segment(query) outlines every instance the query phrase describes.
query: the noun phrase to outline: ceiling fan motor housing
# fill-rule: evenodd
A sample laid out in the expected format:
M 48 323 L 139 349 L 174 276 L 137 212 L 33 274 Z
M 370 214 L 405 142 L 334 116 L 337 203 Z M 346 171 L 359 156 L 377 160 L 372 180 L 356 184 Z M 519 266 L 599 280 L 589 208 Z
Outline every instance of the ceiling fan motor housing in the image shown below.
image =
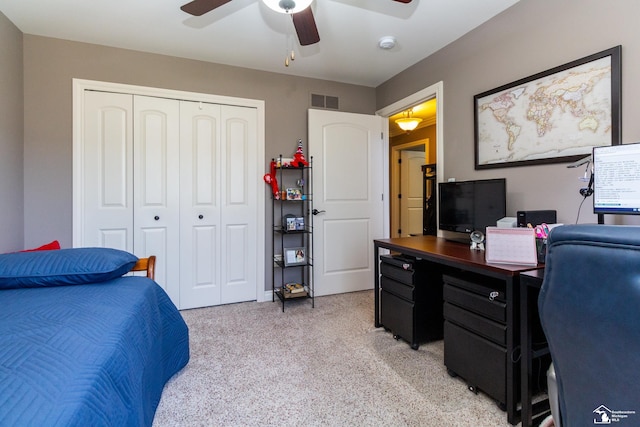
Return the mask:
M 278 4 L 279 4 L 280 8 L 288 12 L 289 11 L 295 8 L 296 4 L 297 3 L 293 0 L 280 0 Z
M 313 0 L 261 0 L 265 5 L 276 12 L 286 14 L 294 15 L 299 13 L 307 9 L 311 4 Z

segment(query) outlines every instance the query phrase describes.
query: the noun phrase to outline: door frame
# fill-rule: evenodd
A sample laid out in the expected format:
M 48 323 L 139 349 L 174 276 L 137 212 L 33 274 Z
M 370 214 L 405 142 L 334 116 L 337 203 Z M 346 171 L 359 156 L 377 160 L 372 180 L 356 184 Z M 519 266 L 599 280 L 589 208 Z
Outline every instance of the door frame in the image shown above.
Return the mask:
M 73 78 L 72 83 L 72 176 L 73 187 L 72 192 L 72 243 L 73 247 L 81 246 L 83 229 L 84 184 L 80 178 L 83 174 L 83 165 L 81 160 L 84 156 L 83 147 L 84 123 L 84 92 L 90 90 L 97 91 L 122 93 L 172 99 L 256 108 L 257 112 L 257 155 L 258 161 L 265 158 L 265 101 L 259 100 L 176 90 Z M 266 281 L 265 266 L 266 251 L 265 246 L 265 191 L 257 191 L 258 196 L 256 218 L 257 244 L 257 275 L 263 279 L 256 281 L 256 296 L 258 302 L 266 301 L 265 292 Z
M 401 193 L 401 182 L 399 178 L 400 174 L 400 166 L 398 162 L 401 156 L 401 152 L 414 147 L 424 146 L 426 152 L 428 150 L 429 138 L 422 139 L 397 145 L 391 146 L 391 168 L 390 177 L 391 199 L 390 198 L 391 206 L 390 216 L 391 222 L 391 227 L 390 232 L 392 237 L 397 237 L 397 231 L 400 227 L 400 219 L 401 201 L 394 195 Z M 425 162 L 426 160 L 426 153 L 425 155 Z
M 377 111 L 376 114 L 387 118 L 397 113 L 435 97 L 436 99 L 436 162 L 437 166 L 436 173 L 436 182 L 444 182 L 444 142 L 443 121 L 444 123 L 443 80 L 432 85 L 415 93 L 397 101 Z M 390 168 L 388 167 L 383 169 L 383 179 L 385 207 L 385 216 L 384 220 L 385 224 L 385 237 L 390 237 Z M 386 148 L 383 154 L 385 157 L 385 164 L 389 165 L 390 161 L 389 156 L 389 140 L 388 119 L 387 121 L 384 142 Z M 442 232 L 438 229 L 437 235 L 442 238 Z

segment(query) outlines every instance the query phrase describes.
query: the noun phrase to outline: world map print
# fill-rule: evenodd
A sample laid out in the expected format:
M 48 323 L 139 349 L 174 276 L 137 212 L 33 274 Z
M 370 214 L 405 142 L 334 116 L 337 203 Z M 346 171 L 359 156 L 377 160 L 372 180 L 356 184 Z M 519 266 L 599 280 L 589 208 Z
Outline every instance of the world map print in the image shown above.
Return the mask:
M 611 57 L 607 56 L 569 69 L 483 96 L 476 97 L 476 119 L 477 167 L 492 165 L 508 166 L 507 163 L 588 154 L 593 146 L 610 145 L 612 140 Z

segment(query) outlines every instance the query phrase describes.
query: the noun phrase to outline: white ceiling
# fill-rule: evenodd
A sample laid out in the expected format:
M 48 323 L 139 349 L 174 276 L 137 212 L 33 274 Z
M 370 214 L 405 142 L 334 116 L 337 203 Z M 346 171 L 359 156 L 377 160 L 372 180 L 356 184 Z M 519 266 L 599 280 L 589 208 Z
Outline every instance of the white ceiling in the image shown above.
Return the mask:
M 312 6 L 321 40 L 317 45 L 299 47 L 290 16 L 274 12 L 258 0 L 234 0 L 200 17 L 194 17 L 183 12 L 178 8 L 188 0 L 0 0 L 0 9 L 23 33 L 91 43 L 281 73 L 375 87 L 473 29 L 519 0 L 413 0 L 409 5 L 389 0 L 314 0 Z M 385 35 L 397 38 L 397 46 L 387 52 L 378 48 L 378 40 Z M 284 62 L 287 51 L 292 45 L 295 51 L 295 60 L 286 68 Z

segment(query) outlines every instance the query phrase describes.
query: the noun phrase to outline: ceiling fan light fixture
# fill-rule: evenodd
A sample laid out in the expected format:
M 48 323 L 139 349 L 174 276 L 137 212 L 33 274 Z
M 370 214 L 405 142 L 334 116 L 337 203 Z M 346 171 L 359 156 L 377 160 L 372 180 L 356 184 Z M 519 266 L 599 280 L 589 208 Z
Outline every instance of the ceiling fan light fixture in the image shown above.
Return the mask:
M 262 0 L 264 4 L 274 11 L 281 13 L 288 14 L 292 14 L 297 13 L 309 7 L 313 0 Z

